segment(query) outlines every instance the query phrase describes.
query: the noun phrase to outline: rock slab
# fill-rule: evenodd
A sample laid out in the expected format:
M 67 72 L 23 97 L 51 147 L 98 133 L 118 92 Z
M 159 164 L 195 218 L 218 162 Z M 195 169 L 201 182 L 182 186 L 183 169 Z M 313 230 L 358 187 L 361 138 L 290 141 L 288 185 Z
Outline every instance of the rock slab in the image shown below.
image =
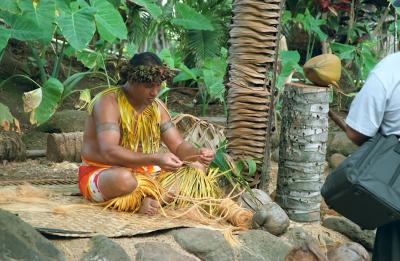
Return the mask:
M 207 229 L 193 228 L 186 228 L 172 231 L 171 233 L 174 237 L 175 241 L 186 251 L 205 261 L 227 261 L 234 260 L 234 253 L 228 242 L 226 241 L 221 232 Z
M 373 246 L 376 232 L 373 230 L 363 230 L 356 224 L 344 217 L 336 216 L 328 216 L 324 218 L 322 225 L 327 228 L 331 229 L 340 233 L 346 236 L 352 240 L 359 243 L 364 246 L 368 250 L 373 250 Z
M 194 261 L 197 259 L 188 255 L 184 255 L 173 249 L 170 245 L 166 243 L 156 242 L 146 242 L 142 243 L 139 243 L 134 246 L 137 250 L 136 261 Z
M 38 260 L 42 261 L 65 260 L 64 256 L 51 242 L 38 232 L 30 225 L 25 222 L 17 216 L 0 208 L 0 260 Z
M 259 260 L 269 261 L 280 260 L 284 260 L 286 256 L 292 248 L 289 244 L 285 242 L 281 239 L 265 231 L 259 230 L 252 230 L 239 234 L 239 238 L 243 245 L 240 247 L 239 260 L 246 261 L 250 260 L 254 261 Z
M 89 251 L 84 254 L 81 260 L 83 261 L 102 260 L 112 260 L 127 261 L 131 260 L 128 255 L 122 247 L 107 237 L 103 235 L 99 235 L 92 237 L 89 243 L 90 247 Z

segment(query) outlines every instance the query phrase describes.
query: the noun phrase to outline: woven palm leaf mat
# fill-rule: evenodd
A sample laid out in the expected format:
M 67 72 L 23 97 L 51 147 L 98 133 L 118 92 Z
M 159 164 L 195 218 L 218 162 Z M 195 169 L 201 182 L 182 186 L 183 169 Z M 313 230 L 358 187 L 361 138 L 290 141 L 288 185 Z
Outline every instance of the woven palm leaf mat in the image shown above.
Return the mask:
M 98 206 L 92 206 L 86 201 L 79 196 L 77 185 L 36 185 L 32 188 L 42 191 L 48 192 L 48 196 L 44 197 L 33 196 L 13 197 L 20 187 L 16 186 L 0 186 L 0 208 L 4 209 L 17 215 L 22 219 L 44 234 L 55 235 L 65 237 L 91 237 L 98 234 L 102 234 L 108 237 L 114 237 L 131 236 L 175 228 L 186 227 L 197 227 L 213 229 L 217 229 L 216 227 L 206 226 L 187 219 L 178 219 L 159 215 L 151 216 L 106 210 Z M 6 195 L 10 195 L 8 199 Z M 54 211 L 58 209 L 57 213 Z

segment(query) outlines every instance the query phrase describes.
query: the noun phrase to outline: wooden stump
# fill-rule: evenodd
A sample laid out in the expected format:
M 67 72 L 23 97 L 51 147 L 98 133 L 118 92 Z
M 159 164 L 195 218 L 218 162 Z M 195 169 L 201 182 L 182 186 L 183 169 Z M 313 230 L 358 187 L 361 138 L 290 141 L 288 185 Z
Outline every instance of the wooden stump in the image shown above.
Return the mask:
M 0 132 L 0 159 L 1 161 L 5 160 L 9 161 L 18 160 L 16 161 L 24 160 L 26 157 L 26 148 L 19 134 L 15 132 Z
M 83 132 L 72 132 L 70 133 L 55 133 L 48 135 L 47 144 L 47 158 L 51 161 L 59 162 L 66 161 L 77 162 L 81 162 L 81 157 L 80 159 L 82 145 L 83 141 Z
M 328 136 L 329 88 L 292 83 L 287 86 L 284 97 L 284 102 L 282 114 L 282 120 L 279 151 L 279 162 L 278 179 L 276 195 L 276 200 L 288 214 L 291 219 L 299 222 L 320 221 L 320 204 L 321 200 L 320 189 L 322 185 L 322 181 Z

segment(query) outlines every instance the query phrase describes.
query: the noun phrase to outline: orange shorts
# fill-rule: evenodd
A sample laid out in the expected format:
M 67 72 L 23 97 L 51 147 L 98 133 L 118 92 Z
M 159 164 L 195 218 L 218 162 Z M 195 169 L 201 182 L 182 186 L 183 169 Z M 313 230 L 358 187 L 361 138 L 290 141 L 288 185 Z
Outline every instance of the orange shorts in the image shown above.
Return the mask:
M 79 188 L 81 193 L 83 197 L 91 201 L 98 202 L 104 202 L 104 198 L 99 188 L 98 182 L 101 172 L 112 167 L 112 166 L 87 160 L 82 157 L 83 164 L 79 168 Z M 151 175 L 161 170 L 158 166 L 143 166 L 138 168 L 132 169 L 132 172 L 135 173 L 147 175 Z

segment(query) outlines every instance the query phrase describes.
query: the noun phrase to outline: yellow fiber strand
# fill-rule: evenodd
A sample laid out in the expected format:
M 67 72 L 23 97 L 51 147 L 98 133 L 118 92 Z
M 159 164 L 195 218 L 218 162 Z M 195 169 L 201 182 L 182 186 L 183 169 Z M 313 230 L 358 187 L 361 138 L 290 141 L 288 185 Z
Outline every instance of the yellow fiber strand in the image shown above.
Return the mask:
M 177 208 L 184 208 L 192 204 L 197 200 L 203 201 L 202 207 L 208 211 L 206 212 L 214 213 L 217 209 L 214 205 L 204 201 L 204 199 L 217 199 L 221 197 L 222 193 L 218 185 L 217 180 L 215 177 L 218 173 L 218 169 L 214 169 L 210 168 L 207 173 L 205 173 L 198 169 L 190 166 L 184 166 L 173 172 L 164 172 L 159 175 L 157 179 L 163 188 L 167 189 L 173 186 L 176 188 L 173 202 L 169 204 L 170 207 Z
M 162 191 L 160 186 L 155 180 L 148 176 L 144 175 L 136 175 L 135 177 L 137 181 L 138 185 L 136 189 L 131 193 L 127 195 L 115 198 L 102 203 L 105 209 L 109 209 L 108 208 L 120 211 L 133 212 L 138 212 L 141 206 L 142 201 L 145 197 L 149 197 L 154 199 L 160 202 L 161 198 Z

